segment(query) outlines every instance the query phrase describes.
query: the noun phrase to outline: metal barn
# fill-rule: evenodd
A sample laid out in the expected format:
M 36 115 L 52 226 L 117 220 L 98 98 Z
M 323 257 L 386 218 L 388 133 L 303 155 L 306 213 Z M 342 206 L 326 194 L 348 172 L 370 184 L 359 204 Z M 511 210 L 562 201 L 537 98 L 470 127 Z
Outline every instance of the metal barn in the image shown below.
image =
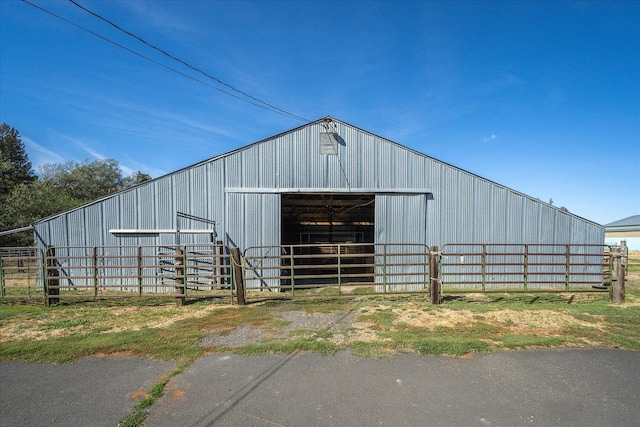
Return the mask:
M 360 244 L 409 243 L 442 247 L 446 244 L 496 243 L 503 244 L 603 244 L 604 227 L 538 200 L 338 120 L 327 117 L 204 161 L 70 211 L 36 222 L 34 231 L 38 247 L 73 247 L 194 244 L 215 241 L 250 252 L 252 248 L 299 244 L 346 243 Z

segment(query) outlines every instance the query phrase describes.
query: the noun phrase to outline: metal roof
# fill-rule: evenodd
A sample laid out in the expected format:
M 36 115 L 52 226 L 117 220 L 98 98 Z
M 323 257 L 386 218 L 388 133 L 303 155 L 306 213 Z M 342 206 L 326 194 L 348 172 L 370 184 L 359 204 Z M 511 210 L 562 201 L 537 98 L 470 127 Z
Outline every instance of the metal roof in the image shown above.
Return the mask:
M 605 225 L 606 230 L 613 229 L 618 229 L 623 227 L 627 230 L 631 230 L 640 229 L 640 215 L 634 215 L 629 217 L 615 221 L 611 223 Z
M 326 121 L 328 118 L 332 122 L 346 126 L 350 130 L 385 142 L 403 150 L 407 153 L 411 153 L 434 162 L 442 167 L 448 168 L 452 171 L 458 171 L 469 176 L 498 187 L 509 192 L 526 198 L 537 203 L 544 205 L 555 210 L 559 210 L 559 208 L 499 183 L 492 181 L 461 168 L 435 158 L 411 148 L 385 138 L 335 118 L 327 116 L 267 138 L 265 138 L 222 154 L 217 155 L 151 180 L 126 189 L 64 212 L 58 213 L 35 221 L 33 225 L 49 221 L 72 212 L 82 210 L 88 206 L 102 202 L 120 194 L 132 191 L 139 187 L 145 187 L 154 182 L 162 180 L 168 177 L 177 176 L 192 169 L 209 164 L 217 160 L 230 157 L 236 154 L 249 151 L 268 141 L 273 141 L 288 135 L 294 134 L 298 131 Z M 593 221 L 579 216 L 571 212 L 565 211 L 564 213 L 572 217 L 600 226 Z M 397 183 L 388 191 L 399 192 L 412 191 L 403 188 Z M 234 185 L 227 185 L 226 191 L 234 192 Z M 361 189 L 355 189 L 356 192 L 374 192 Z M 251 186 L 242 185 L 245 193 Z M 424 189 L 424 193 L 430 193 L 432 189 Z M 328 187 L 324 186 L 322 191 L 327 191 Z M 264 193 L 266 188 L 261 188 L 260 192 Z M 355 159 L 359 162 L 362 159 Z

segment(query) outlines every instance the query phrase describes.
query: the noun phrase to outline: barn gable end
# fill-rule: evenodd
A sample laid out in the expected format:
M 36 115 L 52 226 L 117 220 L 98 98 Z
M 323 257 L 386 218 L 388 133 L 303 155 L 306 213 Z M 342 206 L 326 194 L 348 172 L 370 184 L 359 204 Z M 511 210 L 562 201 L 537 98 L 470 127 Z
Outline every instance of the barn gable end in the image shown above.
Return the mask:
M 34 227 L 37 245 L 42 246 L 175 244 L 175 234 L 114 234 L 110 230 L 135 230 L 210 229 L 214 234 L 180 234 L 181 243 L 206 243 L 212 238 L 243 250 L 251 246 L 310 241 L 369 241 L 373 243 L 410 242 L 441 246 L 446 243 L 547 243 L 602 244 L 604 240 L 604 227 L 528 196 L 337 120 L 328 122 L 337 154 L 321 154 L 320 133 L 327 133 L 327 120 L 322 119 L 158 178 L 76 209 L 37 222 Z

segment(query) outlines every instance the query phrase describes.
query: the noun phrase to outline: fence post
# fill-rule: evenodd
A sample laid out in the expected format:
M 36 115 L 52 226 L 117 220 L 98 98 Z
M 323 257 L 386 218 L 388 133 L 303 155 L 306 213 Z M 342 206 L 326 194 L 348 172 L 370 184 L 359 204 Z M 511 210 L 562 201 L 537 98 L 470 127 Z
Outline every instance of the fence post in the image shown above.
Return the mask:
M 485 292 L 486 288 L 486 267 L 487 255 L 486 244 L 482 244 L 481 266 L 482 286 L 482 292 Z
M 387 293 L 387 243 L 383 243 L 383 287 L 384 293 Z
M 571 259 L 571 254 L 570 245 L 568 244 L 566 245 L 565 246 L 565 290 L 569 290 L 570 279 Z
M 294 248 L 292 244 L 290 247 L 290 275 L 291 289 L 292 297 L 295 296 L 295 276 L 294 267 L 295 269 L 294 260 Z
M 342 266 L 341 267 L 342 260 L 341 255 L 341 251 L 342 247 L 339 243 L 337 246 L 337 264 L 338 294 L 340 295 L 342 294 L 341 290 L 342 278 L 341 270 Z
M 626 242 L 626 240 L 622 240 L 620 243 L 621 259 L 621 265 L 625 272 L 625 275 L 627 271 L 628 273 L 628 248 Z
M 245 293 L 243 279 L 242 262 L 241 260 L 240 249 L 236 247 L 230 248 L 230 253 L 233 265 L 234 271 L 234 278 L 238 305 L 245 305 Z
M 616 274 L 616 278 L 612 278 L 612 283 L 610 297 L 611 302 L 617 303 L 621 303 L 625 301 L 625 264 L 624 256 L 623 252 L 624 248 L 618 248 L 613 256 L 614 260 L 614 269 Z
M 223 241 L 215 241 L 214 251 L 215 255 L 214 266 L 215 264 L 214 273 L 214 279 L 213 284 L 216 285 L 221 290 L 223 283 L 222 275 L 223 276 L 222 264 L 223 262 Z M 215 286 L 212 286 L 211 289 L 215 289 Z
M 143 280 L 142 275 L 143 277 L 142 258 L 142 247 L 138 245 L 137 250 L 137 272 L 138 292 L 139 296 L 142 296 Z
M 185 278 L 184 274 L 185 270 L 184 263 L 184 254 L 182 249 L 177 249 L 175 253 L 175 290 L 176 294 L 175 301 L 177 306 L 183 306 L 185 301 Z
M 94 291 L 94 299 L 96 299 L 98 295 L 98 272 L 97 257 L 97 253 L 98 249 L 94 245 L 93 249 L 92 260 L 92 275 Z
M 528 267 L 529 251 L 528 244 L 524 244 L 524 262 L 523 271 L 524 275 L 523 280 L 524 278 L 524 287 L 525 293 L 528 289 Z
M 46 285 L 45 288 L 45 305 L 48 306 L 54 305 L 59 303 L 59 294 L 60 290 L 59 283 L 59 272 L 56 266 L 55 252 L 55 248 L 51 247 L 46 250 L 47 277 L 45 280 Z
M 429 265 L 430 291 L 430 295 L 431 303 L 437 305 L 441 304 L 441 285 L 439 277 L 440 251 L 437 246 L 430 247 Z
M 2 253 L 0 253 L 0 296 L 5 296 L 6 293 L 5 288 L 5 281 L 3 272 L 3 268 Z

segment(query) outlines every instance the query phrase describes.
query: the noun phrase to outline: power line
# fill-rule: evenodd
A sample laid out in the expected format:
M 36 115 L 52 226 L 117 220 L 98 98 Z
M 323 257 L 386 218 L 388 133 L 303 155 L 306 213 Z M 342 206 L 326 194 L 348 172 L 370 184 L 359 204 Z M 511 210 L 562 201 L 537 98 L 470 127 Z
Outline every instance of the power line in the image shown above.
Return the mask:
M 308 122 L 308 120 L 269 104 L 235 89 L 229 85 L 222 82 L 221 83 L 256 101 L 256 102 L 242 97 L 228 91 L 222 89 L 167 65 L 153 59 L 97 33 L 72 21 L 31 2 L 27 0 L 21 0 L 25 3 L 66 23 L 84 31 L 104 41 L 152 63 L 184 77 L 237 99 L 248 103 L 257 107 L 301 121 Z M 217 81 L 214 77 L 207 76 Z
M 191 65 L 185 61 L 150 43 L 133 33 L 121 27 L 112 21 L 81 5 L 74 0 L 70 0 L 68 1 L 85 12 L 107 23 L 127 35 L 139 41 L 145 45 L 157 51 L 171 59 L 178 62 L 194 71 L 195 71 L 207 77 L 228 88 L 268 107 L 296 119 L 307 122 L 308 120 L 268 103 L 249 94 L 209 74 L 201 69 Z

